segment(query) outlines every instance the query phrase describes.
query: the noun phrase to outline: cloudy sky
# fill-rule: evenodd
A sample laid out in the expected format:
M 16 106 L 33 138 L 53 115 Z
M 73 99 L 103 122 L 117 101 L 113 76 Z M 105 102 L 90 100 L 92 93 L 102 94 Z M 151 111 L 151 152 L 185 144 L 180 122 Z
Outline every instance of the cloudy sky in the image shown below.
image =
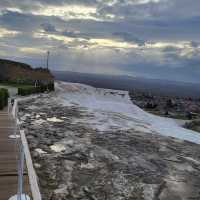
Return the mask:
M 29 63 L 37 67 L 45 65 L 45 58 L 47 50 L 51 52 L 50 63 L 51 68 L 55 70 L 64 70 L 80 72 L 135 76 L 151 78 L 155 78 L 191 82 L 200 82 L 200 0 L 0 0 L 0 57 Z

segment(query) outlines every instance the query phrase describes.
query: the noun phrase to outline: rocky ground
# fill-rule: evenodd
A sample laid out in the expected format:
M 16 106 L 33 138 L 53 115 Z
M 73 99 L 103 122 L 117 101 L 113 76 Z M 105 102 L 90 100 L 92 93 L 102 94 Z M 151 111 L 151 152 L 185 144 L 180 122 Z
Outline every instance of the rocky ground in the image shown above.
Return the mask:
M 200 132 L 200 119 L 196 120 L 193 120 L 189 122 L 185 123 L 184 127 L 188 129 L 194 130 L 195 131 Z
M 74 105 L 65 106 L 58 102 L 53 94 L 45 94 L 35 99 L 24 102 L 19 105 L 19 116 L 21 123 L 21 128 L 25 129 L 31 152 L 35 168 L 38 176 L 42 194 L 44 200 L 200 200 L 200 146 L 196 144 L 167 137 L 161 136 L 157 134 L 137 130 L 133 127 L 125 130 L 121 130 L 116 128 L 101 131 L 91 126 L 86 119 L 91 119 L 95 114 L 84 108 Z
M 200 119 L 200 99 L 193 99 L 189 97 L 177 97 L 158 95 L 154 95 L 150 93 L 138 91 L 130 91 L 129 94 L 133 103 L 137 105 L 141 108 L 144 109 L 149 112 L 160 116 L 166 116 L 171 118 L 188 120 L 189 119 Z

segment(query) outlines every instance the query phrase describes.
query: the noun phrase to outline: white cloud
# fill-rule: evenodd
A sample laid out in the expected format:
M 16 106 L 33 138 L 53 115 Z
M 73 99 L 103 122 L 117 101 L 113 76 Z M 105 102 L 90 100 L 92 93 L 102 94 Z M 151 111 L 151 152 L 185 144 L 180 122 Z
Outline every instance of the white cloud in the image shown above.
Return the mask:
M 46 52 L 46 50 L 38 48 L 30 47 L 21 47 L 20 46 L 19 51 L 26 54 L 39 54 L 39 55 L 47 53 Z
M 0 38 L 9 37 L 14 37 L 19 34 L 21 33 L 18 31 L 9 30 L 5 28 L 0 28 Z
M 45 38 L 51 40 L 56 40 L 64 42 L 64 44 L 68 44 L 68 43 L 73 41 L 74 40 L 73 38 L 61 35 L 54 34 L 41 32 L 37 32 L 33 34 L 33 37 L 36 38 Z
M 177 41 L 176 43 L 172 42 L 159 41 L 157 42 L 151 43 L 147 42 L 145 43 L 145 47 L 148 48 L 158 48 L 160 49 L 169 47 L 180 48 L 180 49 L 187 48 L 192 48 L 191 43 L 190 41 Z
M 112 39 L 98 38 L 96 39 L 90 39 L 91 46 L 96 47 L 101 47 L 116 48 L 120 48 L 124 49 L 123 48 L 125 49 L 129 48 L 127 49 L 134 48 L 138 48 L 138 45 L 136 44 L 126 42 L 122 42 Z
M 64 5 L 60 6 L 43 6 L 39 9 L 35 11 L 32 11 L 32 14 L 36 15 L 51 16 L 55 16 L 60 17 L 65 20 L 76 19 L 87 19 L 98 20 L 97 18 L 93 16 L 97 11 L 95 7 L 91 7 L 82 5 Z

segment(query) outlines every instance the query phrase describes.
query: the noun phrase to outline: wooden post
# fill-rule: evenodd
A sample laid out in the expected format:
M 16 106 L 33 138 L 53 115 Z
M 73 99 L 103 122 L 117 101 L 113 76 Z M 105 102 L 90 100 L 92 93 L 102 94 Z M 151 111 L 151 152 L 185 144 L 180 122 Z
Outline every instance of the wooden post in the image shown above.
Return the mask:
M 50 53 L 51 52 L 47 51 L 47 69 L 49 69 L 49 59 Z

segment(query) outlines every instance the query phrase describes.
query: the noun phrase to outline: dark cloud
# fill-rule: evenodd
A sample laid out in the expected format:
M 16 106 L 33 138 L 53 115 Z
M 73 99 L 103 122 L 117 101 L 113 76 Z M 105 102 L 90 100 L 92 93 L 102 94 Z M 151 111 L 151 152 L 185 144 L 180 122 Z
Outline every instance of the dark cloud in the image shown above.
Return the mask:
M 145 41 L 144 41 L 141 39 L 135 37 L 132 33 L 122 32 L 116 32 L 112 34 L 115 38 L 116 37 L 123 39 L 125 41 L 130 42 L 134 42 L 142 46 L 143 44 L 144 46 Z
M 47 23 L 43 23 L 45 24 L 41 24 L 42 29 L 46 32 L 56 32 L 56 30 L 55 26 L 52 26 L 54 25 Z
M 26 13 L 22 13 L 10 11 L 6 11 L 1 15 L 0 16 L 0 27 L 4 27 L 9 29 L 23 32 L 31 34 L 31 32 L 36 32 L 40 29 L 47 29 L 46 31 L 50 30 L 51 28 L 51 30 L 57 27 L 60 28 L 66 27 L 66 22 L 63 20 L 57 17 L 53 16 L 44 16 L 34 15 Z
M 37 66 L 41 65 L 42 61 L 41 55 L 30 54 L 25 55 L 19 50 L 22 48 L 33 48 L 43 50 L 50 49 L 52 52 L 52 63 L 60 69 L 64 69 L 67 62 L 66 69 L 90 72 L 117 72 L 127 74 L 138 74 L 146 77 L 157 78 L 161 77 L 172 80 L 176 79 L 185 81 L 200 82 L 199 78 L 200 74 L 200 12 L 200 1 L 194 0 L 164 0 L 156 1 L 150 0 L 145 3 L 140 0 L 54 0 L 1 0 L 0 7 L 0 28 L 4 30 L 4 34 L 0 37 L 1 57 L 8 57 L 10 53 L 15 54 L 15 58 L 19 60 L 29 62 Z M 76 17 L 79 15 L 71 10 L 69 18 L 56 15 L 48 16 L 42 13 L 45 8 L 49 6 L 69 6 L 76 5 L 88 6 L 96 8 L 96 13 L 89 13 L 87 18 Z M 138 44 L 139 48 L 131 48 L 123 46 L 123 42 L 130 44 Z M 14 34 L 6 35 L 7 31 L 18 31 L 20 34 Z M 169 44 L 162 46 L 156 46 L 157 43 L 164 43 Z M 37 10 L 41 10 L 40 14 L 33 14 Z M 66 42 L 64 37 L 68 38 L 72 41 Z M 98 39 L 102 42 L 102 46 L 98 44 Z M 188 45 L 181 47 L 184 42 Z M 93 38 L 96 42 L 91 42 Z M 82 16 L 87 16 L 87 13 Z M 152 46 L 146 44 L 152 44 Z

